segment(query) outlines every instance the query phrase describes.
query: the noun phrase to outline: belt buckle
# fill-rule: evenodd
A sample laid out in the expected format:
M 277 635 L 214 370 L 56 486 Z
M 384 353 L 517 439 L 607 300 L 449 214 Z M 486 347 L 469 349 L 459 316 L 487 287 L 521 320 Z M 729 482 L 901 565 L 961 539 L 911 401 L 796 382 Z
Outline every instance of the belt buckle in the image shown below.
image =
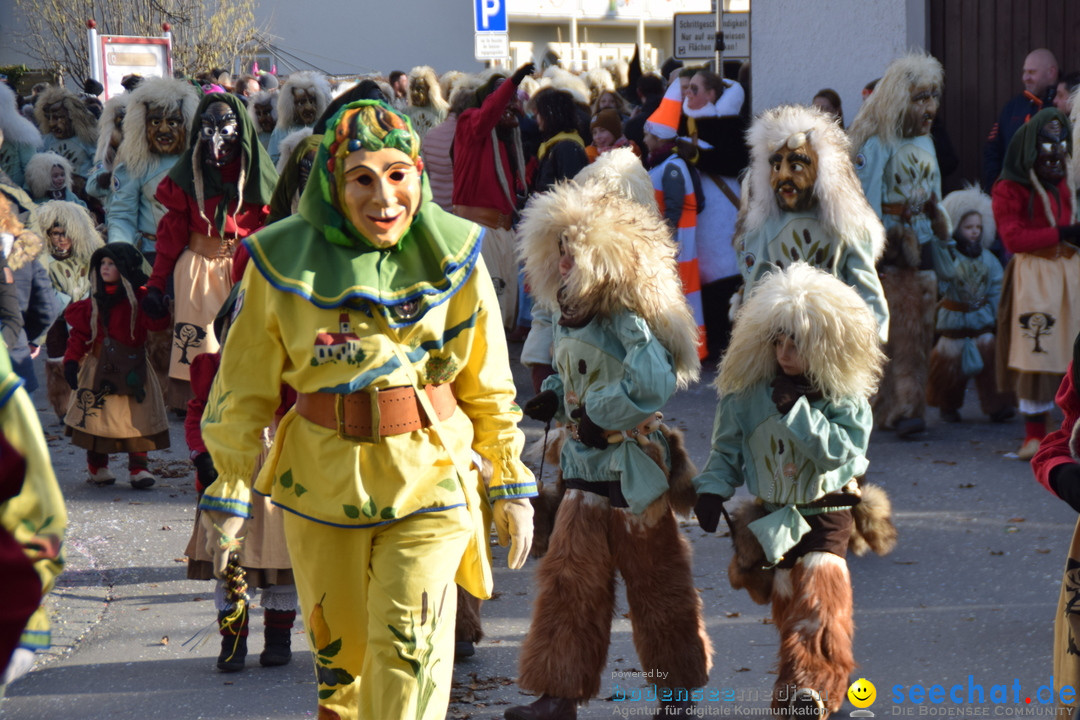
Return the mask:
M 359 435 L 352 435 L 347 432 L 345 426 L 345 409 L 344 402 L 346 394 L 342 393 L 337 394 L 335 400 L 335 417 L 337 424 L 337 434 L 340 439 L 347 440 L 352 442 L 376 444 L 380 443 L 381 437 L 379 433 L 381 421 L 381 413 L 378 400 L 378 389 L 369 386 L 360 391 L 368 395 L 370 406 L 372 435 L 365 436 Z

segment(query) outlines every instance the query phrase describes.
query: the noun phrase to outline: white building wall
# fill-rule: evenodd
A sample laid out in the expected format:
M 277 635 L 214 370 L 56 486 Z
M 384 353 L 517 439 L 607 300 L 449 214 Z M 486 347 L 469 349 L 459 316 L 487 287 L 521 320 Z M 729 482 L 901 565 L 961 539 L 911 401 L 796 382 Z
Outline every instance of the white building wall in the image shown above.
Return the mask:
M 382 3 L 342 2 L 338 0 L 260 0 L 256 16 L 258 22 L 268 22 L 274 44 L 331 74 L 387 73 L 395 69 L 407 72 L 416 65 L 431 65 L 438 74 L 453 69 L 474 72 L 484 67 L 474 57 L 474 27 L 472 3 L 423 0 L 399 0 Z
M 830 87 L 840 94 L 846 125 L 853 120 L 862 102 L 861 91 L 867 83 L 881 76 L 889 63 L 910 48 L 924 48 L 927 43 L 926 0 L 859 0 L 855 2 L 827 2 L 823 0 L 751 0 L 751 55 L 753 112 L 758 112 L 785 103 L 809 104 L 819 89 Z

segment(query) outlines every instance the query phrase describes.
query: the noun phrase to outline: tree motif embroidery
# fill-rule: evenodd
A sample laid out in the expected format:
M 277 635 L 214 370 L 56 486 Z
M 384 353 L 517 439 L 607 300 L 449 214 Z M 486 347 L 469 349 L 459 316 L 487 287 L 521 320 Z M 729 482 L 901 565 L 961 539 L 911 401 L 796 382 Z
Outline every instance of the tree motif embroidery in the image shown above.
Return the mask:
M 103 390 L 97 393 L 88 388 L 81 388 L 77 391 L 75 407 L 83 412 L 82 417 L 76 426 L 82 428 L 86 428 L 86 419 L 99 415 L 96 411 L 103 407 L 105 402 L 106 392 Z
M 181 355 L 178 362 L 182 364 L 186 364 L 190 365 L 190 360 L 188 356 L 188 350 L 191 348 L 199 347 L 207 334 L 205 329 L 195 324 L 177 322 L 174 329 L 175 347 L 181 350 Z
M 1018 318 L 1020 326 L 1025 331 L 1022 335 L 1035 341 L 1032 353 L 1047 353 L 1041 346 L 1040 340 L 1041 336 L 1052 334 L 1051 328 L 1056 324 L 1056 319 L 1052 316 L 1046 313 L 1040 312 L 1033 312 L 1029 313 L 1021 314 Z

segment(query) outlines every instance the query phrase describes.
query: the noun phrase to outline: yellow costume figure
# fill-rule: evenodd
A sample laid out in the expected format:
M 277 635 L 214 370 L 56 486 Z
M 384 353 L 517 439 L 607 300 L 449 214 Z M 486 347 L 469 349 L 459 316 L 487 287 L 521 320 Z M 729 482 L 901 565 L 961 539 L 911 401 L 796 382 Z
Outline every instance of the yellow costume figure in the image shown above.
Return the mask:
M 52 468 L 47 445 L 32 402 L 23 387 L 23 383 L 13 371 L 6 350 L 0 344 L 0 436 L 4 441 L 4 448 L 14 451 L 26 465 L 20 490 L 12 496 L 5 496 L 0 504 L 0 534 L 9 535 L 22 549 L 39 578 L 42 597 L 49 592 L 64 566 L 62 545 L 67 525 L 67 514 L 60 488 Z M 33 660 L 33 651 L 50 647 L 50 624 L 46 608 L 39 604 L 24 626 L 16 651 L 11 657 L 0 656 L 0 674 L 6 666 L 7 672 L 0 681 L 0 698 L 4 684 L 29 670 Z M 5 575 L 5 607 L 0 616 L 6 624 L 14 619 L 11 614 L 24 598 L 22 591 L 27 586 L 13 575 Z M 21 461 L 0 450 L 0 460 L 8 473 Z M 3 492 L 13 489 L 4 478 Z M 14 570 L 5 563 L 5 571 Z
M 381 102 L 361 101 L 346 106 L 327 128 L 297 214 L 245 240 L 252 259 L 241 283 L 234 320 L 202 422 L 203 437 L 219 474 L 199 503 L 208 524 L 213 522 L 217 569 L 250 508 L 252 469 L 260 448 L 259 436 L 278 406 L 281 382 L 298 391 L 297 405 L 285 415 L 254 489 L 285 510 L 286 538 L 318 676 L 319 718 L 444 718 L 451 681 L 457 582 L 477 597 L 491 596 L 488 520 L 493 519 L 502 544 L 511 542 L 509 566 L 520 568 L 528 551 L 535 480 L 519 459 L 523 441 L 497 298 L 480 254 L 481 227 L 446 214 L 432 202 L 417 152 L 419 143 L 406 118 Z M 493 465 L 486 485 L 471 461 L 474 452 Z

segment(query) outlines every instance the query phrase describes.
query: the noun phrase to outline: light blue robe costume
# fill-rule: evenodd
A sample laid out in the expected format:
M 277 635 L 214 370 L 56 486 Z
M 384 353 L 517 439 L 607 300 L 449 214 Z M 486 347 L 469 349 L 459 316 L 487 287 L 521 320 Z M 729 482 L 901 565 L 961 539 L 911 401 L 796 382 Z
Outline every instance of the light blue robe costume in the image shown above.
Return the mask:
M 923 206 L 932 196 L 942 199 L 940 173 L 935 149 L 930 135 L 899 138 L 893 147 L 885 147 L 876 135 L 869 138 L 859 150 L 854 163 L 856 172 L 870 206 L 882 220 L 887 235 L 893 226 L 904 224 L 900 216 L 883 211 L 883 204 L 906 205 L 913 211 L 910 224 L 922 246 L 934 236 L 931 226 L 931 220 L 923 211 Z
M 569 414 L 584 404 L 590 420 L 605 430 L 631 430 L 660 410 L 675 390 L 676 375 L 671 354 L 659 341 L 642 318 L 626 309 L 609 318 L 593 317 L 584 327 L 576 328 L 560 325 L 561 311 L 553 313 L 553 363 L 557 373 L 543 380 L 542 390 L 553 390 L 560 401 L 555 418 L 565 422 L 576 422 Z M 560 461 L 563 477 L 591 482 L 618 482 L 631 512 L 640 514 L 669 488 L 665 474 L 633 439 L 611 444 L 601 451 L 569 438 L 563 446 Z M 647 435 L 649 441 L 659 444 L 669 465 L 669 448 L 660 431 Z
M 936 330 L 966 330 L 995 332 L 998 303 L 1000 298 L 1003 275 L 1002 263 L 989 250 L 982 248 L 980 256 L 973 258 L 958 251 L 953 240 L 947 246 L 936 239 L 931 247 L 935 271 L 939 280 L 939 291 L 942 298 L 971 306 L 971 310 L 967 312 L 939 308 L 937 312 Z
M 0 149 L 0 169 L 7 174 L 13 183 L 25 189 L 25 166 L 38 150 L 30 144 L 5 140 Z
M 53 134 L 44 135 L 43 152 L 54 152 L 68 159 L 73 168 L 73 173 L 87 179 L 93 168 L 96 145 L 85 143 L 76 135 L 59 141 Z
M 875 266 L 871 234 L 865 230 L 857 237 L 844 241 L 831 235 L 821 223 L 815 210 L 796 212 L 782 211 L 778 216 L 769 218 L 760 226 L 744 233 L 737 242 L 736 251 L 739 269 L 744 281 L 744 297 L 766 272 L 785 268 L 794 262 L 801 260 L 836 277 L 853 288 L 865 300 L 876 320 L 882 342 L 887 341 L 889 325 L 889 310 Z
M 1003 269 L 999 260 L 988 250 L 983 248 L 978 258 L 972 258 L 958 251 L 954 239 L 946 245 L 935 238 L 931 245 L 933 262 L 941 298 L 969 306 L 969 311 L 948 309 L 944 306 L 937 308 L 936 331 L 969 332 L 971 336 L 964 338 L 964 348 L 962 352 L 962 367 L 965 374 L 969 376 L 978 374 L 984 365 L 974 339 L 981 333 L 996 333 L 996 321 L 1003 280 Z
M 276 126 L 270 135 L 268 143 L 266 145 L 267 151 L 276 166 L 280 157 L 280 143 L 293 132 L 312 126 L 301 125 L 297 125 L 282 129 Z
M 139 177 L 131 177 L 125 163 L 121 163 L 114 168 L 112 190 L 107 209 L 108 242 L 124 242 L 135 245 L 142 253 L 155 252 L 156 241 L 151 237 L 156 235 L 157 225 L 166 210 L 154 197 L 159 184 L 178 160 L 179 155 L 155 155 L 147 171 Z
M 745 481 L 749 492 L 764 502 L 769 514 L 749 524 L 749 528 L 758 539 L 770 564 L 776 564 L 811 528 L 802 515 L 820 513 L 828 508 L 800 509 L 796 506 L 808 504 L 842 488 L 851 480 L 865 473 L 868 466 L 866 452 L 873 424 L 872 412 L 865 398 L 847 398 L 835 404 L 823 398 L 810 401 L 803 395 L 786 415 L 781 415 L 772 401 L 771 378 L 762 381 L 742 393 L 723 395 L 717 408 L 710 454 L 705 468 L 693 482 L 698 493 L 716 494 L 727 501 Z
M 85 190 L 87 195 L 97 198 L 103 205 L 107 203 L 112 190 L 111 182 L 103 188 L 98 183 L 98 177 L 105 173 L 109 172 L 105 167 L 105 163 L 99 160 L 94 163 L 89 175 L 87 176 Z

